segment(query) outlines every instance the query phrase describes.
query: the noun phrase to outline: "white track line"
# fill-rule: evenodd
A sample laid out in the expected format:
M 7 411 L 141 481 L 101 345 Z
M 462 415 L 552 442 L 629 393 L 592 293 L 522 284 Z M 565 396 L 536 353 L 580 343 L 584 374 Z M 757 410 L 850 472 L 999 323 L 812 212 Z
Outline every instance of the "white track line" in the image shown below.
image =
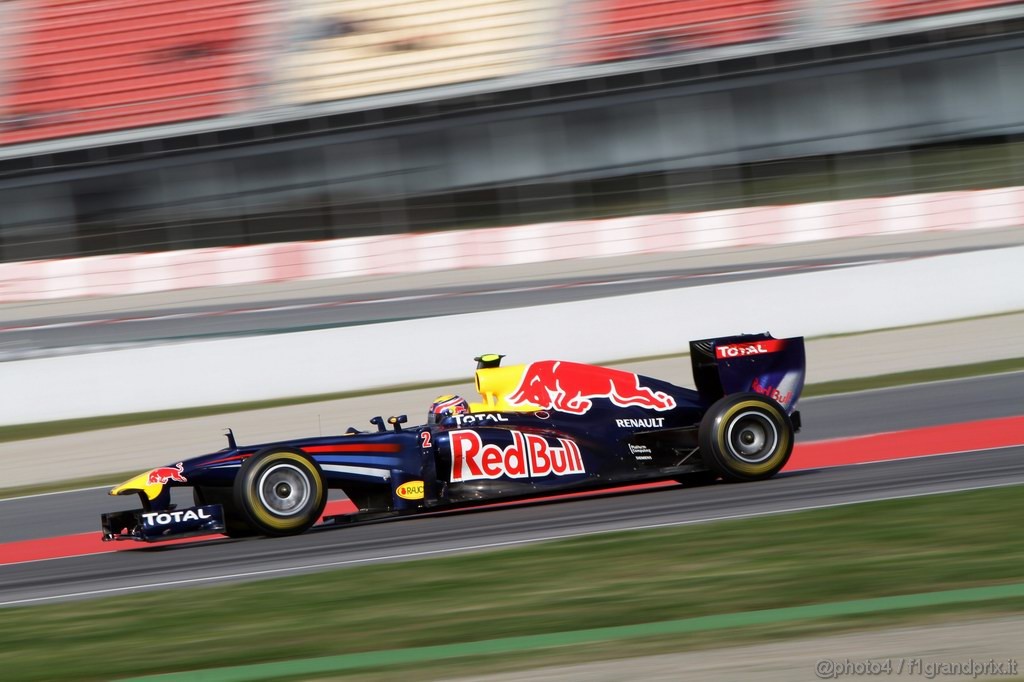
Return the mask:
M 113 488 L 115 484 L 105 485 L 58 491 L 32 494 L 15 497 L 4 498 L 0 499 L 0 504 L 8 502 L 67 494 L 89 491 Z
M 993 484 L 963 487 L 944 490 L 891 495 L 859 500 L 793 507 L 777 510 L 722 515 L 701 519 L 644 524 L 608 530 L 584 531 L 542 536 L 526 539 L 469 545 L 462 547 L 384 555 L 374 557 L 314 563 L 291 567 L 222 574 L 197 578 L 164 581 L 119 587 L 68 593 L 0 602 L 0 607 L 30 604 L 56 600 L 117 594 L 136 591 L 270 576 L 390 561 L 406 560 L 504 548 L 618 532 L 650 530 L 664 528 L 695 525 L 720 521 L 737 520 L 856 505 L 874 502 L 932 496 L 960 492 L 1024 485 L 1020 482 L 1002 482 Z
M 840 399 L 844 397 L 861 395 L 866 393 L 883 392 L 889 392 L 901 389 L 940 385 L 966 381 L 1001 377 L 1016 374 L 1024 374 L 1024 369 L 1019 369 L 943 379 L 928 380 L 902 384 L 819 395 L 800 398 L 800 402 L 816 401 L 830 399 Z M 941 369 L 945 367 L 933 367 L 892 373 L 898 374 L 927 371 L 934 369 Z M 889 375 L 876 375 L 863 377 L 854 377 L 849 380 L 872 380 L 878 378 L 883 378 Z M 993 361 L 1010 360 L 1016 358 L 999 358 Z M 983 418 L 983 420 L 998 419 L 1001 417 Z M 833 383 L 832 381 L 821 383 Z M 969 422 L 956 422 L 960 423 L 971 423 Z M 928 427 L 915 427 L 919 428 L 930 428 Z M 836 381 L 847 381 L 841 379 Z
M 285 304 L 175 313 L 171 312 L 151 315 L 126 315 L 47 323 L 12 324 L 0 327 L 0 334 L 15 332 L 39 331 L 103 325 L 233 316 L 325 308 L 333 308 L 449 298 L 457 296 L 490 296 L 564 289 L 585 288 L 667 281 L 699 280 L 725 276 L 750 275 L 798 270 L 835 269 L 865 265 L 875 261 L 856 261 L 849 263 L 832 263 L 808 265 L 790 265 L 717 271 L 704 273 L 669 275 L 656 275 L 623 279 L 585 280 L 575 282 L 538 285 L 510 286 L 500 288 L 416 294 L 407 294 L 337 301 Z

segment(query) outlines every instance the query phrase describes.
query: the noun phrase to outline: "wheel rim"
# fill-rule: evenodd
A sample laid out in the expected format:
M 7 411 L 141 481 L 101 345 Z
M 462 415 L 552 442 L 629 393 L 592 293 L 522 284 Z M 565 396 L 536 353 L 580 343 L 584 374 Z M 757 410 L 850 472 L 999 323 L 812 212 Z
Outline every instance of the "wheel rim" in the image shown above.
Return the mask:
M 777 427 L 768 416 L 758 411 L 747 411 L 736 416 L 731 422 L 727 430 L 726 439 L 730 454 L 737 459 L 752 464 L 761 463 L 769 459 L 776 451 L 779 438 Z
M 265 509 L 277 516 L 286 517 L 298 515 L 304 511 L 312 495 L 310 483 L 305 471 L 290 463 L 280 463 L 272 466 L 262 473 L 257 483 L 258 496 Z

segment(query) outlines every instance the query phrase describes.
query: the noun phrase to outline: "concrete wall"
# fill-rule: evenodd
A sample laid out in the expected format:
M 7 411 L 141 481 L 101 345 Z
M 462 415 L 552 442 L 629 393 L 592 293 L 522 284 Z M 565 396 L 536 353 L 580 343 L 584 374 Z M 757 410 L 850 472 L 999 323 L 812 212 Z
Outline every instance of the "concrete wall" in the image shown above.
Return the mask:
M 688 339 L 768 330 L 777 336 L 817 336 L 909 325 L 1024 309 L 1024 246 L 784 276 L 534 307 L 371 325 L 266 336 L 172 344 L 144 348 L 0 363 L 0 424 L 13 424 L 357 390 L 419 382 L 456 380 L 472 375 L 471 357 L 482 352 L 503 352 L 515 363 L 554 358 L 596 363 L 617 358 L 684 352 Z M 430 357 L 425 360 L 419 351 L 429 342 Z

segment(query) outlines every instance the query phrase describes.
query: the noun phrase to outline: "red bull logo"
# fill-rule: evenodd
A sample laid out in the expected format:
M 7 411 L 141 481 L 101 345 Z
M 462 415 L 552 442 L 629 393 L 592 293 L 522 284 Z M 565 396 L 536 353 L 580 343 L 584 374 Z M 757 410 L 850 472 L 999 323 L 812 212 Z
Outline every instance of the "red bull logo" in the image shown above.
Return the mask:
M 450 444 L 452 456 L 451 482 L 458 482 L 502 477 L 517 478 L 560 476 L 586 473 L 579 447 L 573 440 L 558 438 L 559 446 L 553 446 L 542 436 L 515 431 L 511 431 L 513 443 L 503 448 L 493 444 L 484 444 L 478 432 L 466 430 L 450 432 Z
M 635 374 L 623 371 L 575 363 L 558 361 L 534 362 L 525 369 L 522 381 L 516 390 L 508 399 L 509 403 L 519 405 L 531 405 L 544 409 L 551 409 L 572 414 L 583 414 L 589 411 L 593 405 L 593 398 L 607 398 L 618 407 L 641 407 L 658 411 L 670 410 L 677 405 L 673 396 L 640 385 L 640 378 Z
M 173 467 L 160 467 L 149 472 L 148 477 L 148 485 L 158 484 L 162 485 L 172 481 L 186 484 L 187 480 L 183 473 L 183 463 L 179 462 Z
M 783 405 L 789 405 L 793 396 L 792 391 L 783 394 L 775 386 L 769 385 L 762 385 L 757 377 L 755 377 L 751 386 L 752 391 L 773 399 Z

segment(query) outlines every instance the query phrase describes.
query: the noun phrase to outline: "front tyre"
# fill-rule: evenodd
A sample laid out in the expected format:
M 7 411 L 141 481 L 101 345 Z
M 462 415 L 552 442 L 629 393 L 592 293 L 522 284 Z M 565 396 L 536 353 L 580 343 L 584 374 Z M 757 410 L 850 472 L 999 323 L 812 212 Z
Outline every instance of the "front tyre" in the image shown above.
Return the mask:
M 224 513 L 225 527 L 224 534 L 231 538 L 240 538 L 255 535 L 256 531 L 249 525 L 235 503 L 232 488 L 226 486 L 222 487 L 206 486 L 193 486 L 193 498 L 195 506 L 201 506 L 211 504 L 220 504 Z
M 251 527 L 268 536 L 283 536 L 300 534 L 312 526 L 321 516 L 327 501 L 327 490 L 322 471 L 316 463 L 299 450 L 283 447 L 276 447 L 258 452 L 243 462 L 234 484 L 234 500 Z
M 783 468 L 790 456 L 793 446 L 793 428 L 788 416 L 777 402 L 755 393 L 739 393 L 722 398 L 711 406 L 702 420 L 699 431 L 699 443 L 702 456 L 710 470 L 717 472 L 725 481 L 752 481 L 770 478 Z

